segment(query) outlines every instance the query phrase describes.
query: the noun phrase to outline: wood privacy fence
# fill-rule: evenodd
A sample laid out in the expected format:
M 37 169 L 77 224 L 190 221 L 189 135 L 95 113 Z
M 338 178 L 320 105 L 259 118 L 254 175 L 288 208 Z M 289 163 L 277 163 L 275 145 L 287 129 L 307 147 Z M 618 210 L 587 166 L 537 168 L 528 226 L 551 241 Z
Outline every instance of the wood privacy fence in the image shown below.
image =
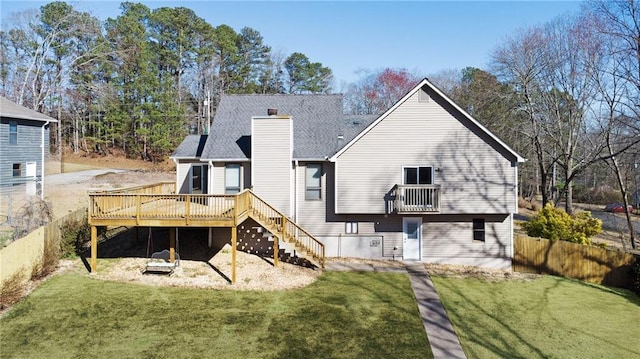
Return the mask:
M 625 288 L 631 288 L 633 281 L 633 277 L 631 273 L 631 265 L 636 261 L 634 254 L 611 250 L 594 246 L 582 245 L 564 241 L 552 241 L 540 238 L 534 238 L 522 235 L 516 235 L 514 241 L 514 249 L 513 270 L 518 272 L 541 273 L 562 276 L 610 286 Z
M 46 250 L 53 248 L 57 251 L 60 246 L 60 242 L 62 238 L 62 227 L 69 221 L 87 221 L 87 208 L 82 208 L 35 230 L 23 237 L 14 241 L 0 250 L 0 288 L 5 281 L 22 271 L 23 280 L 27 281 L 33 273 L 34 269 L 41 265 Z M 55 252 L 58 257 L 60 252 Z

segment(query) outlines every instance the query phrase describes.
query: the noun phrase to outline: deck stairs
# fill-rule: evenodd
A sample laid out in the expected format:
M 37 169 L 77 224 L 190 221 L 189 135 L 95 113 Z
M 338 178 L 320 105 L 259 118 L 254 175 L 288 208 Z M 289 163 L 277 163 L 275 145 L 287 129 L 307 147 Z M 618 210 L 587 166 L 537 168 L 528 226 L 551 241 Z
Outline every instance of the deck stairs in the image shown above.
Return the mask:
M 236 219 L 238 224 L 249 218 L 251 218 L 267 230 L 281 241 L 288 243 L 295 251 L 297 256 L 302 257 L 318 267 L 324 268 L 325 264 L 325 251 L 324 244 L 319 241 L 296 223 L 262 199 L 250 190 L 246 190 L 238 194 L 236 201 Z

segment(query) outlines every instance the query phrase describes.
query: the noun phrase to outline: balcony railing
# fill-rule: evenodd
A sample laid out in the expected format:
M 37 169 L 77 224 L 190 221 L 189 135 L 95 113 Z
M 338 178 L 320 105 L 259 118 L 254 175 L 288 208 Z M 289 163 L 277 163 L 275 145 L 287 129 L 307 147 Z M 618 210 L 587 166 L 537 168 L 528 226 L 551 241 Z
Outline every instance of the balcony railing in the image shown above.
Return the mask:
M 388 207 L 388 213 L 431 213 L 440 211 L 440 185 L 395 185 L 391 190 L 389 194 Z

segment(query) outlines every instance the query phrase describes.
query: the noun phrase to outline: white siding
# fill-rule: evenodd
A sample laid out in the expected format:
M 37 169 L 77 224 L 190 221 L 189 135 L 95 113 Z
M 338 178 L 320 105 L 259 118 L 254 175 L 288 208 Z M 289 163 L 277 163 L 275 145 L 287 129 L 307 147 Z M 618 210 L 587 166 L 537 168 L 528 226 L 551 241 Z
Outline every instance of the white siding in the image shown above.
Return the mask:
M 427 221 L 436 219 L 432 222 L 423 222 L 422 241 L 422 256 L 424 262 L 475 266 L 510 269 L 512 252 L 511 219 L 510 215 L 494 215 L 492 216 L 452 216 L 424 217 Z M 472 218 L 485 218 L 485 242 L 472 240 Z
M 344 231 L 344 223 L 334 222 L 327 222 L 327 201 L 332 193 L 331 189 L 327 189 L 328 182 L 327 180 L 333 176 L 333 164 L 328 162 L 322 163 L 321 192 L 321 200 L 307 200 L 305 190 L 306 162 L 300 162 L 297 171 L 296 179 L 297 187 L 297 223 L 312 234 L 317 235 L 338 235 Z
M 511 162 L 489 144 L 492 140 L 469 124 L 467 119 L 458 120 L 435 100 L 420 103 L 418 91 L 339 156 L 336 161 L 337 185 L 337 213 L 381 214 L 385 212 L 385 196 L 395 184 L 402 184 L 402 165 L 417 165 L 432 166 L 441 170 L 434 173 L 434 183 L 441 186 L 441 214 L 470 213 L 509 213 L 515 210 L 515 172 Z
M 259 196 L 287 216 L 291 216 L 292 201 L 292 182 L 293 178 L 292 157 L 292 121 L 290 117 L 278 116 L 252 118 L 252 171 L 253 191 Z
M 202 164 L 202 162 L 197 162 L 185 160 L 180 160 L 176 166 L 176 188 L 179 193 L 189 193 L 190 187 L 190 176 L 189 174 L 191 166 L 194 163 Z
M 228 163 L 224 162 L 213 162 L 213 167 L 211 170 L 209 178 L 210 184 L 210 194 L 225 194 L 225 168 Z M 251 187 L 251 164 L 248 162 L 228 162 L 240 165 L 240 176 L 241 182 L 240 184 L 241 190 Z

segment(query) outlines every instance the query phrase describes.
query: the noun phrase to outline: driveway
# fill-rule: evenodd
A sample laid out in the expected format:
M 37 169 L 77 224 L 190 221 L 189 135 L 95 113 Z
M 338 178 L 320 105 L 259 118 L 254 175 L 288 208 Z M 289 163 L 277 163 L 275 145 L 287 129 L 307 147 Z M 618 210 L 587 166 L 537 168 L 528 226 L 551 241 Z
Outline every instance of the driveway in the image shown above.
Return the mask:
M 626 216 L 623 214 L 615 214 L 610 212 L 600 211 L 591 211 L 592 216 L 599 219 L 603 221 L 603 229 L 607 230 L 616 231 L 622 231 L 624 232 L 628 230 Z M 634 228 L 636 232 L 640 233 L 640 220 L 637 215 L 632 214 L 632 221 Z
M 49 186 L 73 184 L 83 183 L 92 180 L 96 176 L 103 175 L 109 173 L 119 173 L 126 172 L 125 170 L 117 169 L 97 169 L 93 170 L 89 170 L 76 172 L 63 173 L 50 175 L 45 176 L 45 193 Z

